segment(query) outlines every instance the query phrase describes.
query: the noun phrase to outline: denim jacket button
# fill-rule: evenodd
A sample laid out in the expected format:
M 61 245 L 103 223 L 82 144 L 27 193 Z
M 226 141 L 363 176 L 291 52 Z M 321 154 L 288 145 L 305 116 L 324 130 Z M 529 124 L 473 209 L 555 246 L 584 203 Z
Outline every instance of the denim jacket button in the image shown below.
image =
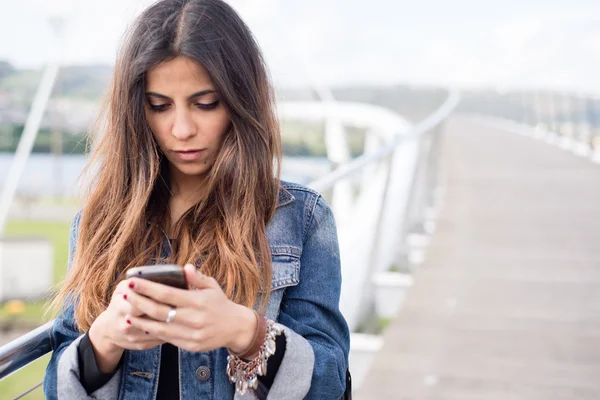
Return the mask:
M 200 381 L 206 381 L 210 378 L 211 372 L 210 373 L 210 368 L 206 366 L 201 366 L 196 370 L 195 375 L 196 379 Z

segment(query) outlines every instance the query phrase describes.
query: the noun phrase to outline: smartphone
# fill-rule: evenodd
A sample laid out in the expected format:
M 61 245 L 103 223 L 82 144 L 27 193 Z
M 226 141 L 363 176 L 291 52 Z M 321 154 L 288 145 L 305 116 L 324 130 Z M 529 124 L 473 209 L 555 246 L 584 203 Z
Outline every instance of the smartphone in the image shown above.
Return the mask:
M 160 264 L 156 265 L 135 267 L 130 269 L 126 272 L 126 277 L 127 279 L 135 277 L 145 279 L 173 287 L 183 289 L 188 289 L 188 285 L 184 273 L 183 267 L 171 264 Z

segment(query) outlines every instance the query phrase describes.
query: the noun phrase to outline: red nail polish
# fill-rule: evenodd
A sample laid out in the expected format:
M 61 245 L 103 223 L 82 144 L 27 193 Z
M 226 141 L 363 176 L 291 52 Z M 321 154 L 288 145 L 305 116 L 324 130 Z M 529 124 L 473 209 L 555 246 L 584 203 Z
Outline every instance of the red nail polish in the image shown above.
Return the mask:
M 129 324 L 131 324 L 131 321 L 128 319 L 125 321 Z
M 129 288 L 133 289 L 134 287 L 134 282 L 130 282 L 128 286 L 129 286 Z
M 127 294 L 123 294 L 123 297 L 126 301 L 127 299 Z

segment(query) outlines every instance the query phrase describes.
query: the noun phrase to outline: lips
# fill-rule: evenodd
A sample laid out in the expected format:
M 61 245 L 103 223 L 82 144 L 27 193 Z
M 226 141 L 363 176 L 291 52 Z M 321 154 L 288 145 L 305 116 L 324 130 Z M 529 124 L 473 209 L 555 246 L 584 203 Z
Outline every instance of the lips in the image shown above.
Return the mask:
M 190 161 L 194 160 L 198 158 L 204 153 L 206 149 L 192 149 L 194 150 L 177 151 L 173 151 L 174 153 L 180 160 L 185 161 Z

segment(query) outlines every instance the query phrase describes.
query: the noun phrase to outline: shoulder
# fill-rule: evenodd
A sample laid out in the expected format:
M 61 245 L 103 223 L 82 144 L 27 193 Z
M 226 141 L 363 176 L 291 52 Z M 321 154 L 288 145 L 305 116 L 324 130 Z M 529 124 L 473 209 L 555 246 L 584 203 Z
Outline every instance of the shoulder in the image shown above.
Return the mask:
M 271 237 L 275 242 L 284 241 L 290 241 L 298 244 L 304 242 L 314 229 L 322 224 L 325 217 L 332 214 L 330 208 L 326 201 L 321 194 L 312 189 L 300 184 L 283 181 L 281 181 L 281 190 L 279 196 L 278 208 L 274 217 L 270 224 L 270 229 Z
M 281 183 L 281 187 L 291 193 L 302 194 L 309 194 L 315 196 L 320 196 L 320 193 L 306 186 L 296 183 L 281 180 L 280 183 Z
M 296 183 L 281 181 L 281 189 L 279 197 L 278 207 L 285 209 L 289 212 L 293 211 L 302 214 L 307 220 L 311 220 L 315 213 L 322 211 L 330 212 L 330 208 L 324 197 L 318 192 L 306 186 Z M 281 207 L 289 205 L 291 207 Z
M 79 229 L 83 211 L 83 209 L 79 209 L 81 210 L 77 211 L 72 220 L 70 228 L 70 239 L 73 240 L 77 238 L 78 237 Z
M 318 202 L 326 203 L 322 195 L 318 192 L 306 186 L 296 183 L 288 182 L 281 180 L 280 205 L 288 204 L 294 202 L 298 203 L 295 205 L 312 206 L 314 208 Z
M 82 217 L 83 211 L 83 209 L 79 209 L 81 210 L 77 211 L 72 220 L 72 226 L 74 227 L 78 227 L 80 223 Z

